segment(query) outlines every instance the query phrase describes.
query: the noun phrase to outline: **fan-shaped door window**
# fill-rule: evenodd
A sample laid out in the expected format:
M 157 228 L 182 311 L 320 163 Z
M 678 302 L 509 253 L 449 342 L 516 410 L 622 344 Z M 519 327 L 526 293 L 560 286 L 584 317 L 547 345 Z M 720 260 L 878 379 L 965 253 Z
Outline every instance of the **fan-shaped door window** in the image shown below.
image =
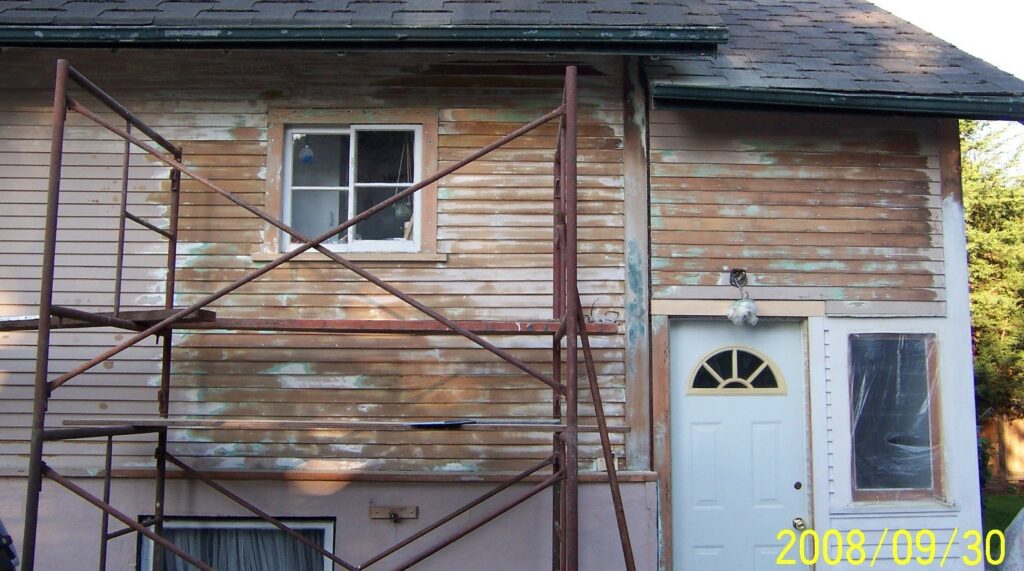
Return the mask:
M 785 383 L 774 364 L 766 357 L 751 349 L 742 347 L 726 347 L 712 352 L 698 363 L 691 375 L 688 392 L 693 394 L 740 395 L 763 394 L 786 394 Z

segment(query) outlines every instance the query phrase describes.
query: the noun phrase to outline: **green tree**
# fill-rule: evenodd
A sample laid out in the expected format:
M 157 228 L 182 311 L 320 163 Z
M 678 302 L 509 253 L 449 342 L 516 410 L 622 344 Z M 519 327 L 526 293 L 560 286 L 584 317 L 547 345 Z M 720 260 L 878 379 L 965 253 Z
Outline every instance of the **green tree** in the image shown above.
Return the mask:
M 967 230 L 971 310 L 973 326 L 973 348 L 975 359 L 976 394 L 979 415 L 989 410 L 998 415 L 1019 416 L 1024 413 L 1024 179 L 1021 158 L 1022 148 L 1008 143 L 1001 130 L 988 123 L 973 121 L 961 121 L 961 134 L 964 202 Z

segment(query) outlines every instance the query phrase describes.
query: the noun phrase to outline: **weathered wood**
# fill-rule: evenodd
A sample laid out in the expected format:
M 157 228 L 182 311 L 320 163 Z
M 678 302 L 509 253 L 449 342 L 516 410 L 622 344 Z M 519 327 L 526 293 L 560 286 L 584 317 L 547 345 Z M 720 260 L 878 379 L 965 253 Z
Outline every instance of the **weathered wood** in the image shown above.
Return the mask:
M 349 320 L 250 319 L 221 318 L 210 322 L 187 325 L 176 329 L 219 329 L 263 331 L 313 332 L 336 333 L 365 333 L 380 334 L 384 333 L 433 335 L 454 333 L 442 324 L 432 320 L 418 320 L 414 321 L 398 320 L 359 321 Z M 479 334 L 496 335 L 509 334 L 550 335 L 557 331 L 559 324 L 553 321 L 542 322 L 530 321 L 516 322 L 512 321 L 494 322 L 472 321 L 460 321 L 459 325 Z M 613 324 L 588 324 L 588 330 L 595 334 L 615 334 L 618 328 Z
M 671 111 L 655 111 L 652 116 L 652 279 L 656 299 L 727 299 L 736 295 L 724 277 L 729 268 L 744 268 L 752 275 L 754 298 L 865 302 L 942 302 L 945 283 L 941 245 L 942 219 L 937 191 L 938 161 L 930 149 L 928 121 L 904 120 L 897 125 L 871 117 L 852 122 L 835 117 L 729 111 Z M 908 304 L 907 311 L 922 311 Z M 724 289 L 713 294 L 715 285 Z
M 550 415 L 550 407 L 531 408 L 535 396 L 518 372 L 438 331 L 410 331 L 404 317 L 423 320 L 357 277 L 324 261 L 296 260 L 216 307 L 223 319 L 311 320 L 293 334 L 180 329 L 175 332 L 176 368 L 171 390 L 172 410 L 227 416 L 243 411 L 290 411 L 300 418 L 331 416 L 331 411 L 391 421 L 416 413 L 444 413 L 520 417 Z M 433 138 L 439 164 L 448 164 L 558 103 L 556 75 L 537 76 L 519 61 L 481 65 L 421 62 L 385 53 L 377 64 L 311 52 L 316 75 L 294 69 L 280 53 L 229 54 L 210 65 L 140 51 L 122 55 L 111 68 L 108 54 L 76 53 L 76 63 L 149 123 L 182 146 L 187 164 L 249 201 L 278 213 L 279 154 L 273 150 L 274 121 L 284 109 L 301 110 L 293 124 L 332 117 L 345 110 L 396 117 L 411 110 L 428 110 L 438 123 Z M 462 321 L 545 322 L 543 335 L 506 336 L 482 324 L 497 344 L 542 364 L 542 337 L 550 334 L 550 205 L 554 131 L 548 126 L 438 185 L 437 229 L 439 258 L 428 260 L 373 260 L 365 265 Z M 626 386 L 621 322 L 624 290 L 622 60 L 590 56 L 581 101 L 581 290 L 593 319 L 597 365 L 613 425 L 624 425 Z M 40 60 L 4 63 L 20 88 L 0 94 L 8 104 L 0 114 L 0 190 L 9 193 L 16 212 L 4 213 L 0 241 L 13 258 L 0 269 L 0 279 L 11 296 L 3 307 L 31 307 L 37 269 L 39 197 L 48 159 L 46 82 L 36 79 Z M 58 287 L 73 306 L 103 311 L 110 284 L 107 272 L 117 228 L 108 217 L 116 208 L 120 141 L 75 116 L 69 124 L 63 212 L 69 215 L 61 232 L 61 253 L 69 256 Z M 186 178 L 183 182 L 176 303 L 186 303 L 262 264 L 259 255 L 276 252 L 265 226 Z M 109 413 L 108 417 L 155 413 L 147 401 L 154 391 L 152 352 L 142 347 L 109 362 L 111 368 L 86 375 L 53 403 L 52 418 Z M 391 440 L 396 447 L 382 464 L 368 459 L 370 467 L 446 469 L 445 457 L 470 456 L 465 465 L 476 471 L 513 467 L 540 441 L 524 440 L 503 448 L 498 432 L 465 431 L 464 438 L 479 433 L 494 440 L 449 440 L 448 433 L 434 432 L 438 440 Z M 162 302 L 162 240 L 138 241 L 132 232 L 124 290 L 134 303 Z M 131 153 L 131 210 L 160 226 L 167 212 L 168 169 L 139 153 Z M 270 439 L 265 452 L 252 445 L 234 457 L 213 457 L 217 443 L 203 441 L 214 429 L 173 429 L 171 437 L 217 468 L 275 469 L 275 455 L 287 455 L 286 439 Z M 27 341 L 11 350 L 3 425 L 21 426 L 30 364 Z M 111 341 L 111 333 L 81 329 L 64 333 L 55 367 L 72 367 Z M 389 335 L 324 335 L 308 323 L 370 318 L 393 322 Z M 161 65 L 202 88 L 152 90 L 169 79 L 145 73 Z M 102 451 L 91 445 L 60 455 L 56 462 L 86 467 Z M 148 453 L 129 445 L 115 462 L 146 464 Z M 239 65 L 271 82 L 258 85 L 236 79 Z M 626 455 L 628 432 L 612 435 L 617 454 Z M 444 73 L 424 82 L 421 65 L 438 65 Z M 584 460 L 598 453 L 593 439 L 585 442 Z M 337 466 L 357 470 L 351 456 Z
M 961 154 L 959 126 L 957 122 L 953 120 L 937 122 L 937 137 L 939 157 L 941 162 L 941 192 L 943 198 L 952 198 L 956 203 L 963 204 L 962 187 Z
M 216 428 L 239 430 L 336 430 L 385 431 L 426 430 L 505 431 L 528 431 L 557 432 L 565 429 L 565 425 L 555 422 L 543 422 L 517 421 L 513 419 L 457 419 L 436 421 L 432 420 L 401 422 L 380 422 L 272 420 L 261 419 L 239 420 L 197 419 L 159 419 L 155 420 L 121 419 L 112 418 L 104 420 L 65 420 L 63 424 L 67 426 L 93 427 L 122 425 L 135 427 Z M 611 432 L 629 432 L 627 427 L 608 427 Z M 580 430 L 596 431 L 596 426 L 580 426 Z
M 673 537 L 672 517 L 671 440 L 671 413 L 670 406 L 671 398 L 669 321 L 666 315 L 653 315 L 651 319 L 651 380 L 652 468 L 659 477 L 659 500 L 658 505 L 659 527 L 659 569 L 671 569 Z
M 626 467 L 633 469 L 647 469 L 651 467 L 650 367 L 649 300 L 650 268 L 649 217 L 648 206 L 650 199 L 648 150 L 647 94 L 638 58 L 625 58 L 624 63 L 623 101 L 624 117 L 624 144 L 623 149 L 625 249 L 626 281 L 626 295 L 623 301 L 625 313 L 627 399 L 626 420 L 635 430 L 630 434 Z

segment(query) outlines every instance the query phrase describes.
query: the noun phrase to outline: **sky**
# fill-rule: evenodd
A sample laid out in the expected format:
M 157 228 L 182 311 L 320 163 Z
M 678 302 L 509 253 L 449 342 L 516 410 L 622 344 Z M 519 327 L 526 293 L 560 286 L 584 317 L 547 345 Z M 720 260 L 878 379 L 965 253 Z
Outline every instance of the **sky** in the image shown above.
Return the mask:
M 876 5 L 951 43 L 961 49 L 1023 79 L 1024 75 L 1024 0 L 870 0 Z M 1024 127 L 1017 123 L 1009 123 L 1011 135 L 1015 141 L 1024 144 Z

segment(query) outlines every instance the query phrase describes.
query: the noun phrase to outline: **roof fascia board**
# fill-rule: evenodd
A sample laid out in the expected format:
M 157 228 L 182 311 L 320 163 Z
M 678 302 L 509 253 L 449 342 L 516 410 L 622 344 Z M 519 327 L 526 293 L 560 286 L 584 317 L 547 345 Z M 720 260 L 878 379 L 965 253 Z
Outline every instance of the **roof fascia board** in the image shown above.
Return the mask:
M 1024 95 L 937 95 L 861 93 L 783 89 L 764 89 L 697 86 L 685 86 L 676 84 L 654 83 L 652 87 L 652 95 L 656 102 L 685 102 L 706 104 L 771 107 L 881 113 L 954 118 L 1021 121 L 1024 117 Z
M 64 46 L 171 47 L 249 47 L 264 45 L 279 47 L 338 46 L 365 49 L 456 48 L 483 51 L 532 50 L 579 51 L 637 55 L 671 53 L 676 50 L 712 49 L 728 39 L 725 27 L 701 26 L 681 26 L 669 28 L 617 28 L 582 26 L 573 28 L 501 26 L 427 27 L 325 27 L 318 28 L 276 27 L 159 27 L 149 26 L 127 27 L 0 26 L 0 46 Z

